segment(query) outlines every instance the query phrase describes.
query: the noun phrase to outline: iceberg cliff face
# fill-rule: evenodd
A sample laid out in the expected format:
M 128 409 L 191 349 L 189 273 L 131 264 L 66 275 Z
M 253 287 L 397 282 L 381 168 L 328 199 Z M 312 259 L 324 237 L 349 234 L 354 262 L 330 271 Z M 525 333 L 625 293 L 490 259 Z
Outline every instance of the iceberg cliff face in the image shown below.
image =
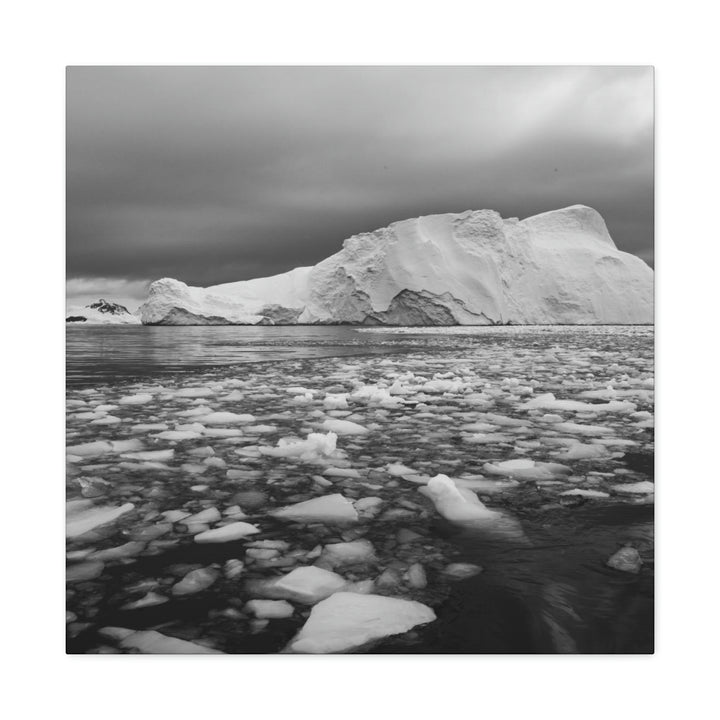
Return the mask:
M 428 216 L 394 223 L 388 227 L 351 237 L 344 242 L 342 250 L 313 267 L 298 268 L 276 276 L 215 286 L 204 289 L 166 278 L 151 284 L 148 300 L 140 309 L 143 324 L 296 324 L 428 325 L 551 324 L 648 324 L 653 320 L 653 270 L 639 258 L 617 250 L 600 215 L 589 207 L 577 205 L 524 219 L 502 219 L 497 212 L 486 210 Z

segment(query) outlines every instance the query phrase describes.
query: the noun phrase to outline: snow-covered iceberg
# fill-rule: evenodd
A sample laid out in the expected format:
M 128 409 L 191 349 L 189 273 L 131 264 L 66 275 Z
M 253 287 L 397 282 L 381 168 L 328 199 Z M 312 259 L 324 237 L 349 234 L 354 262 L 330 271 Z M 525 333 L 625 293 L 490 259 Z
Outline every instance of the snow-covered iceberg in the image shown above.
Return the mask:
M 303 267 L 275 276 L 200 288 L 167 277 L 153 283 L 140 311 L 143 324 L 320 324 L 407 325 L 577 324 L 650 324 L 653 319 L 653 270 L 639 258 L 617 249 L 600 214 L 587 206 L 577 205 L 524 219 L 504 219 L 495 211 L 485 210 L 427 216 L 393 223 L 388 227 L 348 238 L 340 251 L 312 267 Z

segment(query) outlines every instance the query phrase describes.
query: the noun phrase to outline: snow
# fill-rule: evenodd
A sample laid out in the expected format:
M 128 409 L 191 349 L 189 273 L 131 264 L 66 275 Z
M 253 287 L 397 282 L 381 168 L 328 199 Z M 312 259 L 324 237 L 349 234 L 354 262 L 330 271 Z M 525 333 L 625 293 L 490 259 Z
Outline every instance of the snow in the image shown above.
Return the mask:
M 235 522 L 227 525 L 200 533 L 194 537 L 195 542 L 203 544 L 208 543 L 220 543 L 233 541 L 247 536 L 261 532 L 255 525 L 243 522 Z
M 126 503 L 118 507 L 108 506 L 96 506 L 89 500 L 77 500 L 66 503 L 66 537 L 71 538 L 77 537 L 95 528 L 112 522 L 124 514 L 134 509 L 134 503 Z
M 653 271 L 643 260 L 616 248 L 600 215 L 588 206 L 576 205 L 521 220 L 504 220 L 493 210 L 476 210 L 409 219 L 347 239 L 340 251 L 312 267 L 298 268 L 276 276 L 219 285 L 204 289 L 166 278 L 154 282 L 140 311 L 143 323 L 190 324 L 322 323 L 327 322 L 361 323 L 366 320 L 393 325 L 487 325 L 497 322 L 520 324 L 617 324 L 652 323 L 653 306 Z
M 309 618 L 299 632 L 286 647 L 285 652 L 296 653 L 342 653 L 361 647 L 374 640 L 407 632 L 417 626 L 432 622 L 437 618 L 432 609 L 418 602 L 376 595 L 347 592 L 337 592 L 313 607 Z
M 325 522 L 353 522 L 358 520 L 358 515 L 351 501 L 340 494 L 332 494 L 315 498 L 272 511 L 271 515 L 278 518 L 298 522 L 310 522 L 314 521 Z

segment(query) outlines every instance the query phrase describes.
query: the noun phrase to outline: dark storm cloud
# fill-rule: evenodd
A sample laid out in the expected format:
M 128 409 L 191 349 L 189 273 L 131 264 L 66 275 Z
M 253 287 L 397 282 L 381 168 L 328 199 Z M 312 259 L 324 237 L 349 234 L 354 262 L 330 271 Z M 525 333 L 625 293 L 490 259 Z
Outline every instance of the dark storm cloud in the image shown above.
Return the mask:
M 69 278 L 115 278 L 136 282 L 168 275 L 193 284 L 205 285 L 265 275 L 316 262 L 339 249 L 344 238 L 409 216 L 493 207 L 506 216 L 522 217 L 575 203 L 589 204 L 602 213 L 618 246 L 652 261 L 653 231 L 652 126 L 652 72 L 646 68 L 71 68 L 68 72 L 67 270 Z

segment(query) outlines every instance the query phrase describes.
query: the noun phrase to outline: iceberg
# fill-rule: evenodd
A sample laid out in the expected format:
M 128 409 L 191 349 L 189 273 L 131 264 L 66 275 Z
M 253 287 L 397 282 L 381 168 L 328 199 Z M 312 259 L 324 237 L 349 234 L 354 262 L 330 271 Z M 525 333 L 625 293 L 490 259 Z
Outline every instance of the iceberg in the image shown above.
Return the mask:
M 425 325 L 570 324 L 651 324 L 653 320 L 653 271 L 642 259 L 617 249 L 600 214 L 588 206 L 576 205 L 520 220 L 516 218 L 504 219 L 493 210 L 473 210 L 408 219 L 346 239 L 341 250 L 314 266 L 297 268 L 279 275 L 200 288 L 167 277 L 151 284 L 148 299 L 139 310 L 144 325 L 296 324 Z

